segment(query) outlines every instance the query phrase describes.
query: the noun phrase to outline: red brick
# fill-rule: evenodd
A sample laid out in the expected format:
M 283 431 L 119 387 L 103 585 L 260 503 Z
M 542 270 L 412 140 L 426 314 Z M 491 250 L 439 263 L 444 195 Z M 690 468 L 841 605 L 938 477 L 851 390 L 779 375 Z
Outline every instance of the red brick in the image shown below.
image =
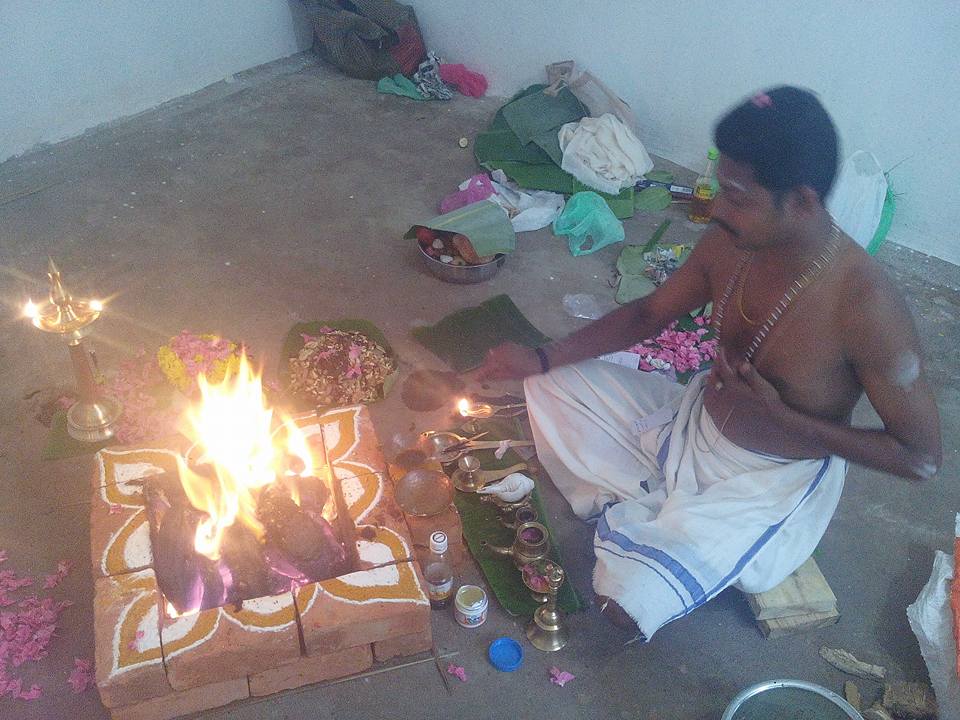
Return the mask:
M 96 679 L 103 704 L 109 707 L 124 705 L 170 693 L 171 689 L 164 670 L 160 639 L 160 608 L 161 598 L 153 571 L 145 570 L 120 576 L 99 578 L 95 582 L 94 620 Z
M 91 504 L 90 531 L 91 558 L 94 577 L 125 574 L 150 567 L 153 562 L 149 532 L 149 524 L 144 506 L 114 505 L 112 511 L 110 503 L 105 503 L 98 493 Z
M 176 471 L 176 455 L 185 451 L 188 445 L 186 439 L 178 436 L 151 443 L 149 447 L 112 447 L 96 452 L 93 477 L 93 488 L 116 486 L 110 493 L 109 501 L 122 503 L 130 494 L 139 492 L 139 485 L 136 481 L 151 475 Z
M 296 662 L 249 676 L 250 690 L 252 696 L 266 696 L 274 693 L 324 681 L 332 680 L 360 673 L 370 668 L 373 663 L 373 656 L 370 645 L 362 645 L 332 653 L 302 658 Z
M 244 602 L 243 609 L 217 608 L 172 619 L 164 615 L 161 632 L 165 664 L 170 684 L 175 690 L 183 690 L 205 683 L 216 682 L 263 671 L 300 658 L 300 641 L 292 595 L 286 594 Z
M 358 405 L 331 410 L 319 416 L 319 420 L 323 427 L 324 442 L 327 454 L 327 460 L 333 467 L 337 477 L 349 477 L 371 473 L 386 473 L 386 465 L 369 412 L 365 406 Z
M 425 631 L 430 627 L 430 605 L 425 593 L 421 574 L 415 563 L 405 562 L 396 565 L 360 571 L 338 578 L 305 586 L 295 593 L 307 655 L 326 654 L 346 648 Z
M 414 553 L 413 546 L 406 540 L 395 532 L 387 528 L 367 525 L 358 526 L 357 552 L 359 557 L 358 570 L 366 570 L 391 565 L 412 560 Z
M 395 657 L 413 655 L 432 650 L 432 632 L 430 626 L 424 631 L 380 641 L 373 643 L 374 657 L 377 662 L 384 662 Z
M 364 569 L 411 559 L 413 555 L 409 530 L 403 514 L 396 502 L 391 484 L 383 474 L 368 474 L 363 476 L 341 479 L 341 485 L 358 533 L 358 549 L 361 561 L 360 568 Z M 387 542 L 391 547 L 391 552 L 369 547 L 371 541 Z
M 317 416 L 316 412 L 312 411 L 296 415 L 291 418 L 304 435 L 310 448 L 313 458 L 314 466 L 319 467 L 327 465 L 322 428 L 322 424 Z
M 112 720 L 165 720 L 222 706 L 249 697 L 249 685 L 246 677 L 201 686 L 180 692 L 173 692 L 165 696 L 128 706 L 111 709 Z

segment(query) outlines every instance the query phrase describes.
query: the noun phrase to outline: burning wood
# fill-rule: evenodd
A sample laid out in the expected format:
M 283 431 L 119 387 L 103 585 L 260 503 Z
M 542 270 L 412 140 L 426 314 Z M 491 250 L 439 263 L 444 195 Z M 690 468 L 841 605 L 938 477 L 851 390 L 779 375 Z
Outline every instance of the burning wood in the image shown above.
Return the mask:
M 245 525 L 236 523 L 225 530 L 219 559 L 213 560 L 198 552 L 194 545 L 196 529 L 206 516 L 191 506 L 175 474 L 164 474 L 147 479 L 144 489 L 158 584 L 162 593 L 179 614 L 231 604 L 239 605 L 243 600 L 276 594 L 309 583 L 349 573 L 356 567 L 355 535 L 351 523 L 331 522 L 324 517 L 323 510 L 331 493 L 319 478 L 301 478 L 301 504 L 297 505 L 281 487 L 272 484 L 259 492 L 256 513 L 265 531 L 261 539 Z M 335 518 L 347 517 L 339 506 Z
M 202 375 L 198 381 L 202 400 L 186 412 L 181 431 L 197 443 L 187 457 L 179 459 L 177 473 L 150 480 L 145 491 L 158 586 L 178 613 L 193 612 L 285 591 L 304 584 L 350 572 L 355 567 L 356 553 L 354 529 L 328 467 L 315 459 L 306 437 L 291 419 L 282 417 L 279 429 L 272 410 L 265 406 L 260 380 L 243 356 L 236 376 L 228 376 L 218 385 L 209 385 Z

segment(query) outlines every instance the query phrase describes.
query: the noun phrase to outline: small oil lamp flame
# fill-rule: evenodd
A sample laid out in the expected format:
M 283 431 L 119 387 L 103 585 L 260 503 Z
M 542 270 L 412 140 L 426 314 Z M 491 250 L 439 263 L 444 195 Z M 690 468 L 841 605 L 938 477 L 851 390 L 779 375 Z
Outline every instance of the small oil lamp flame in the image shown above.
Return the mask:
M 458 412 L 464 417 L 469 417 L 471 412 L 471 405 L 470 401 L 466 398 L 462 398 L 457 404 Z
M 23 316 L 31 321 L 36 320 L 39 316 L 39 312 L 38 308 L 32 299 L 28 299 L 24 306 L 23 311 Z

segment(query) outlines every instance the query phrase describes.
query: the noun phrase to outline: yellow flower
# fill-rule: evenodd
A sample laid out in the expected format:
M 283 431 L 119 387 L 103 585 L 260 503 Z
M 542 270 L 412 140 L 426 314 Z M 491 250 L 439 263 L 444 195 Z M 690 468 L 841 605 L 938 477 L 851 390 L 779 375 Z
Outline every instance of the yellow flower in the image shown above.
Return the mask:
M 171 343 L 160 347 L 157 353 L 157 359 L 159 367 L 170 384 L 186 394 L 195 387 L 198 368 L 206 375 L 208 381 L 213 384 L 221 383 L 227 374 L 237 372 L 240 362 L 239 346 L 235 343 L 229 342 L 230 355 L 226 358 L 212 360 L 200 351 L 192 357 L 194 369 L 189 371 L 184 360 L 172 346 L 174 338 Z M 203 334 L 194 337 L 212 344 L 221 339 L 217 336 L 212 334 Z

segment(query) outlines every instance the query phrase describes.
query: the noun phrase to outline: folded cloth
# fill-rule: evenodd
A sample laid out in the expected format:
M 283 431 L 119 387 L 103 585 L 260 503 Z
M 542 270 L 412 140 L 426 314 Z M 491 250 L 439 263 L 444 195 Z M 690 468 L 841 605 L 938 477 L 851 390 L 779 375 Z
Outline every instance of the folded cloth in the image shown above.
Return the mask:
M 463 64 L 441 64 L 439 68 L 440 78 L 446 83 L 456 86 L 460 93 L 472 97 L 482 97 L 486 92 L 488 85 L 487 80 L 484 75 L 467 69 Z
M 561 167 L 586 185 L 606 193 L 617 194 L 623 188 L 634 185 L 641 176 L 653 168 L 653 163 L 639 139 L 621 121 L 611 114 L 605 114 L 598 118 L 584 118 L 578 122 L 568 123 L 561 127 L 558 136 L 559 144 L 563 154 Z
M 596 519 L 594 588 L 597 594 L 612 598 L 628 613 L 648 640 L 664 624 L 682 617 L 734 584 L 748 592 L 761 592 L 776 586 L 810 556 L 826 529 L 839 501 L 846 470 L 846 461 L 836 457 L 806 460 L 791 460 L 745 450 L 723 437 L 702 404 L 706 373 L 696 376 L 686 388 L 659 377 L 595 359 L 527 378 L 524 392 L 540 462 L 581 519 Z

